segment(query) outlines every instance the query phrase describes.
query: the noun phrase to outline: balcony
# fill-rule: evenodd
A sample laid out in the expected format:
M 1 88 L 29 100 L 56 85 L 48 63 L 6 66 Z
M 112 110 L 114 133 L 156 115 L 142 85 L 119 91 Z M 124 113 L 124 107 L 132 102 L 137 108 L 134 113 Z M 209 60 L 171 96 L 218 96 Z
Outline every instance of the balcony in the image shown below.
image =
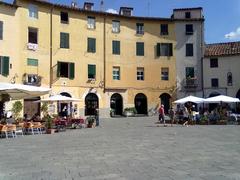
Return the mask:
M 184 88 L 187 89 L 194 89 L 198 87 L 198 82 L 196 78 L 186 78 L 184 81 Z
M 26 72 L 23 76 L 23 84 L 28 85 L 37 86 L 41 86 L 41 81 L 42 77 L 37 75 L 38 74 L 26 74 Z

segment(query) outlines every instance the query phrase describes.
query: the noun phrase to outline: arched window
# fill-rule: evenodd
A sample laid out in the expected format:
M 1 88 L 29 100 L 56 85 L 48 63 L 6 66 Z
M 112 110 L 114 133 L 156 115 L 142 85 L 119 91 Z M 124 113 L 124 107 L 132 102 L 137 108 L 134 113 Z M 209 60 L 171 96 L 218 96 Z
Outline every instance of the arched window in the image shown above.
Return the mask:
M 228 86 L 232 86 L 232 74 L 233 73 L 229 72 L 227 74 L 227 84 Z

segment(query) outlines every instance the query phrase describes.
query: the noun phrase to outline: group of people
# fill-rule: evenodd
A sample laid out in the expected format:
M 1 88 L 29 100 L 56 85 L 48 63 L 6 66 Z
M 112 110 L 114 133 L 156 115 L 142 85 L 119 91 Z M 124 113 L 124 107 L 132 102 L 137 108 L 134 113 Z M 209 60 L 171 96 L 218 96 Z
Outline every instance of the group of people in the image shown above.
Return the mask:
M 189 104 L 180 109 L 179 107 L 176 111 L 176 113 L 172 106 L 169 110 L 168 113 L 170 120 L 171 126 L 173 126 L 174 122 L 178 123 L 179 119 L 177 121 L 176 117 L 176 114 L 180 115 L 181 119 L 183 120 L 182 125 L 184 126 L 188 126 L 190 124 L 189 122 L 191 121 L 191 124 L 195 124 L 196 122 L 197 117 L 198 113 L 196 109 L 195 105 L 190 104 L 189 106 Z M 164 126 L 168 126 L 166 125 L 165 114 L 164 105 L 162 104 L 159 108 L 159 122 L 164 124 Z

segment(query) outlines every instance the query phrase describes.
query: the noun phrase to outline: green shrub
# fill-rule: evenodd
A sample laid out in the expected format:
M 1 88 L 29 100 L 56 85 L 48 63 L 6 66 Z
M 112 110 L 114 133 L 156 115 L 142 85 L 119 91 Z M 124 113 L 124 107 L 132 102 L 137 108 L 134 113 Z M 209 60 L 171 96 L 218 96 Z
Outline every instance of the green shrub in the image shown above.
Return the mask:
M 11 110 L 13 114 L 13 117 L 16 119 L 18 119 L 20 115 L 21 110 L 22 112 L 23 106 L 21 101 L 17 101 L 15 102 L 14 102 Z
M 128 107 L 124 109 L 124 112 L 131 112 L 135 114 L 137 114 L 137 111 L 135 107 Z

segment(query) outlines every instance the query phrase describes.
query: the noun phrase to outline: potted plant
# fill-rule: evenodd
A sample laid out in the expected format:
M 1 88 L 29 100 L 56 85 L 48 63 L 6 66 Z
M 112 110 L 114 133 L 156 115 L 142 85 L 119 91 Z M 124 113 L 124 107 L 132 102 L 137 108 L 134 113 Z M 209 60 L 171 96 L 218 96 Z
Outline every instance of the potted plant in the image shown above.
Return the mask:
M 125 108 L 124 111 L 125 112 L 123 112 L 126 117 L 133 116 L 134 116 L 137 112 L 135 107 L 127 107 L 129 108 Z
M 90 116 L 86 118 L 87 124 L 88 122 L 87 126 L 88 128 L 92 128 L 94 126 L 95 118 L 96 117 Z
M 42 119 L 45 120 L 45 126 L 47 135 L 48 134 L 52 134 L 56 131 L 55 130 L 53 127 L 53 118 L 48 114 Z

